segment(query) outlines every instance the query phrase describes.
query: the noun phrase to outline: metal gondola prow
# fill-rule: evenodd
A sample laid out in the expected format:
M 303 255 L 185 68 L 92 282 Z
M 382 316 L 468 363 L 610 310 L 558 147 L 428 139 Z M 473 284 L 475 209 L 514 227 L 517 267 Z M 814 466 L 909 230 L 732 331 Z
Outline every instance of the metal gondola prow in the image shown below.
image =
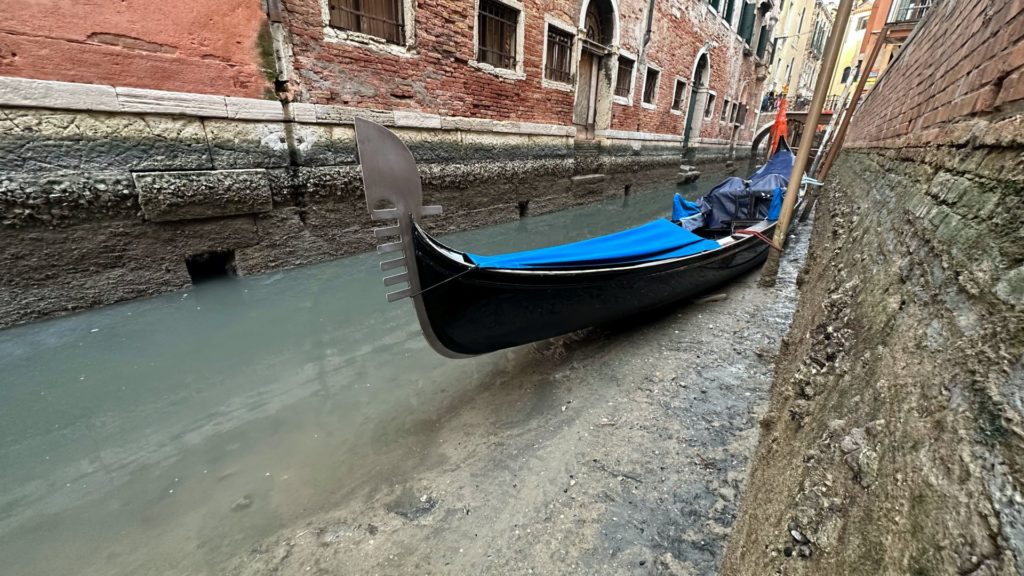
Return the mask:
M 387 271 L 403 267 L 406 271 L 383 278 L 386 287 L 408 282 L 409 286 L 387 294 L 388 301 L 393 302 L 413 294 L 419 290 L 418 281 L 413 273 L 412 221 L 417 221 L 426 216 L 442 214 L 441 206 L 423 206 L 421 182 L 412 153 L 393 133 L 382 126 L 361 118 L 355 118 L 358 159 L 360 163 L 368 211 L 372 219 L 380 221 L 397 220 L 395 224 L 375 229 L 374 234 L 380 243 L 377 248 L 378 255 L 398 253 L 400 257 L 381 261 L 381 271 Z
M 462 357 L 463 355 L 452 352 L 439 342 L 431 326 L 420 294 L 423 290 L 418 273 L 414 241 L 414 223 L 425 217 L 443 214 L 441 206 L 423 206 L 422 187 L 415 161 L 410 151 L 393 132 L 378 124 L 361 118 L 355 118 L 355 125 L 357 150 L 368 210 L 374 221 L 391 221 L 386 226 L 374 229 L 374 234 L 378 242 L 377 253 L 381 255 L 397 255 L 398 257 L 382 260 L 379 266 L 382 272 L 397 271 L 382 280 L 387 288 L 403 284 L 407 286 L 385 293 L 389 303 L 408 297 L 412 298 L 420 325 L 426 339 L 435 350 L 448 357 Z

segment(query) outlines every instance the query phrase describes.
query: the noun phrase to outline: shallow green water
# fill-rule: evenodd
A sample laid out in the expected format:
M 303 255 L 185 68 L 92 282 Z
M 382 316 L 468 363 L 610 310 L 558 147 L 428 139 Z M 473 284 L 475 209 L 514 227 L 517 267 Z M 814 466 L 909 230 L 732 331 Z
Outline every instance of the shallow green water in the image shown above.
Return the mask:
M 468 360 L 448 361 L 429 350 L 419 333 L 412 307 L 407 301 L 387 305 L 375 255 L 367 254 L 297 269 L 215 283 L 0 332 L 0 555 L 4 574 L 216 574 L 229 561 L 271 535 L 359 494 L 415 463 L 447 398 L 488 384 L 503 367 L 501 353 Z M 485 253 L 544 246 L 611 232 L 669 214 L 672 183 L 635 190 L 625 202 L 622 198 L 444 238 L 450 246 Z M 691 198 L 717 183 L 724 174 L 710 174 L 682 191 Z

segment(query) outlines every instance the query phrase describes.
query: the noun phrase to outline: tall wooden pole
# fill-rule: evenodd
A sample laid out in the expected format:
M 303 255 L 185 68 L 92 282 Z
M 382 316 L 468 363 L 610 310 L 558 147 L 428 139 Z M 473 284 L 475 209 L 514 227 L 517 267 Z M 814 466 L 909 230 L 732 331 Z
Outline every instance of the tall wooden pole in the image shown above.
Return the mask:
M 859 79 L 850 104 L 843 118 L 832 144 L 829 148 L 816 178 L 821 181 L 825 179 L 844 142 L 847 130 L 851 120 L 857 108 L 868 78 L 883 45 L 887 39 L 887 28 L 883 28 L 866 61 L 862 63 Z
M 781 249 L 784 245 L 801 185 L 802 179 L 810 157 L 811 148 L 817 129 L 821 112 L 832 78 L 852 8 L 853 0 L 840 0 L 834 23 L 826 43 L 821 69 L 817 77 L 813 97 L 799 145 L 796 160 L 790 176 L 780 217 L 776 225 L 773 244 Z M 762 270 L 761 284 L 767 286 L 774 285 L 778 271 L 780 252 L 775 250 L 770 250 L 767 262 Z

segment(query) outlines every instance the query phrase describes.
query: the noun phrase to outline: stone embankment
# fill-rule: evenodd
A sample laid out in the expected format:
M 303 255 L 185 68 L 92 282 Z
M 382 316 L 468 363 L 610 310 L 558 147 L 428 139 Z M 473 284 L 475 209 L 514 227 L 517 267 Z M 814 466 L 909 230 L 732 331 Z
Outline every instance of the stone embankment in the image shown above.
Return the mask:
M 1022 104 L 1024 13 L 1019 2 L 978 3 L 950 0 L 935 7 L 865 102 L 851 127 L 849 148 L 840 155 L 819 208 L 796 316 L 780 354 L 774 387 L 738 523 L 726 554 L 724 575 L 915 575 L 940 574 L 1007 575 L 1024 573 L 1024 237 L 1024 119 Z
M 0 78 L 0 260 L 5 272 L 0 283 L 0 327 L 75 310 L 180 288 L 191 281 L 186 260 L 226 263 L 243 275 L 317 262 L 373 248 L 354 147 L 353 115 L 362 114 L 393 129 L 409 146 L 420 165 L 428 201 L 443 205 L 447 214 L 433 224 L 442 232 L 472 228 L 586 203 L 610 194 L 621 194 L 626 185 L 673 178 L 684 153 L 678 142 L 606 139 L 582 145 L 575 140 L 573 127 L 446 117 L 402 111 L 386 112 L 297 103 L 284 107 L 271 101 L 5 78 Z

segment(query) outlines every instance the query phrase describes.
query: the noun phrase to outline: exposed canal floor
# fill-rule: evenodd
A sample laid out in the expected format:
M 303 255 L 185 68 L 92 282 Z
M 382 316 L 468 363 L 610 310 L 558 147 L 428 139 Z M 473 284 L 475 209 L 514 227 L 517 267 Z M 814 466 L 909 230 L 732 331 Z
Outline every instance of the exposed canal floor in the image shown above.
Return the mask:
M 0 331 L 0 557 L 5 575 L 236 574 L 484 574 L 651 573 L 704 574 L 715 571 L 735 513 L 770 382 L 770 363 L 795 307 L 795 275 L 806 250 L 807 228 L 790 239 L 777 288 L 757 288 L 755 272 L 721 289 L 727 300 L 681 306 L 659 316 L 469 360 L 447 361 L 427 349 L 408 301 L 387 305 L 373 255 L 211 285 Z M 626 202 L 619 199 L 444 238 L 454 246 L 483 253 L 548 245 L 618 230 L 668 213 L 674 185 L 635 191 Z M 703 177 L 686 195 L 695 197 L 721 180 L 721 173 Z

